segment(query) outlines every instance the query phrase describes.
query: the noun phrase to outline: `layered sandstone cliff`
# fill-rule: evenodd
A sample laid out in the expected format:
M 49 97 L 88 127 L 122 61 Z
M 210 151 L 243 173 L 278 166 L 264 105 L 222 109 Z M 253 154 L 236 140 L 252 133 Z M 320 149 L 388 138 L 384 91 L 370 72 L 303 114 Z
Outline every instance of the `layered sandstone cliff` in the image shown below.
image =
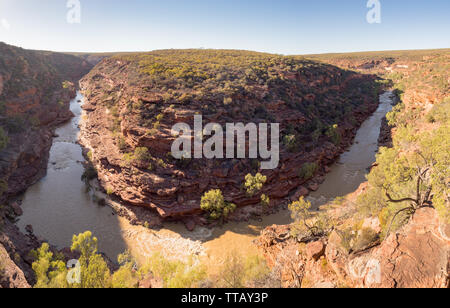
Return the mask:
M 441 221 L 434 209 L 427 208 L 418 211 L 410 222 L 398 232 L 391 235 L 379 245 L 354 253 L 349 253 L 345 246 L 345 239 L 339 231 L 335 231 L 327 238 L 305 244 L 290 235 L 290 226 L 274 226 L 266 229 L 257 242 L 265 255 L 270 266 L 278 270 L 281 275 L 283 287 L 330 288 L 350 287 L 357 288 L 450 288 L 450 226 Z M 376 229 L 376 221 L 373 225 Z
M 200 214 L 200 198 L 209 189 L 221 189 L 227 201 L 242 207 L 256 204 L 255 211 L 261 215 L 264 209 L 260 204 L 260 194 L 267 194 L 272 201 L 268 211 L 284 202 L 294 193 L 303 194 L 309 192 L 305 186 L 311 178 L 303 178 L 298 174 L 304 163 L 316 163 L 319 167 L 315 175 L 323 175 L 326 169 L 350 144 L 358 127 L 377 107 L 378 86 L 373 75 L 363 75 L 303 59 L 237 51 L 164 51 L 138 55 L 120 56 L 104 59 L 80 82 L 86 98 L 84 123 L 81 132 L 81 142 L 89 152 L 89 157 L 97 170 L 100 182 L 105 189 L 129 204 L 155 209 L 163 218 Z M 294 142 L 282 142 L 280 164 L 276 170 L 261 171 L 257 161 L 246 159 L 242 160 L 198 159 L 180 161 L 173 159 L 170 153 L 174 138 L 169 132 L 175 123 L 184 122 L 192 126 L 195 114 L 203 115 L 204 124 L 212 122 L 225 123 L 276 122 L 281 124 L 281 140 Z M 250 198 L 242 188 L 245 174 L 262 172 L 268 179 L 260 193 Z M 132 158 L 137 148 L 147 148 L 149 156 L 141 162 Z M 326 132 L 334 124 L 338 125 L 339 142 L 333 142 Z
M 369 182 L 361 185 L 360 189 L 342 200 L 337 200 L 323 207 L 321 213 L 329 218 L 329 228 L 327 233 L 316 237 L 303 237 L 297 234 L 296 227 L 301 221 L 288 226 L 273 226 L 264 230 L 257 242 L 271 266 L 279 272 L 285 287 L 310 287 L 323 288 L 345 287 L 368 288 L 450 288 L 450 282 L 450 209 L 448 177 L 449 172 L 448 155 L 449 133 L 450 54 L 448 50 L 426 51 L 356 54 L 352 55 L 323 55 L 318 57 L 327 62 L 366 71 L 375 72 L 391 80 L 399 97 L 399 103 L 388 116 L 383 125 L 379 141 L 380 146 L 389 147 L 401 157 L 410 153 L 418 153 L 424 157 L 423 152 L 428 151 L 426 155 L 432 159 L 434 163 L 427 169 L 437 180 L 432 183 L 422 176 L 419 182 L 414 174 L 415 167 L 426 163 L 426 158 L 417 160 L 417 165 L 408 166 L 404 163 L 392 167 L 401 167 L 411 171 L 412 176 L 400 182 L 394 191 L 397 195 L 406 197 L 417 194 L 419 200 L 426 186 L 432 199 L 425 206 L 412 208 L 411 197 L 403 201 L 390 199 L 386 192 L 390 187 L 384 182 L 377 182 L 375 174 L 383 174 L 382 169 L 393 163 L 378 157 L 368 178 Z M 392 226 L 400 210 L 414 209 L 397 224 L 397 230 Z M 417 140 L 424 141 L 432 140 L 439 133 L 439 140 L 424 149 Z M 414 188 L 407 191 L 403 185 L 410 185 Z

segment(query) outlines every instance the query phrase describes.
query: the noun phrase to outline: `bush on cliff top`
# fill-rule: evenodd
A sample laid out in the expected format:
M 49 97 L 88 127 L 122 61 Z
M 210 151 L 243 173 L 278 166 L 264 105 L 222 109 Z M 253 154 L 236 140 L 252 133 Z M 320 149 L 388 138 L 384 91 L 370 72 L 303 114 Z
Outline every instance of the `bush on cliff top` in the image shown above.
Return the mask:
M 322 237 L 328 235 L 333 228 L 332 223 L 325 211 L 315 212 L 311 210 L 312 205 L 310 201 L 306 201 L 304 197 L 300 197 L 299 200 L 294 202 L 289 205 L 289 210 L 291 211 L 291 215 L 295 222 L 292 225 L 292 235 L 295 236 L 306 237 L 304 238 L 313 237 L 311 238 Z

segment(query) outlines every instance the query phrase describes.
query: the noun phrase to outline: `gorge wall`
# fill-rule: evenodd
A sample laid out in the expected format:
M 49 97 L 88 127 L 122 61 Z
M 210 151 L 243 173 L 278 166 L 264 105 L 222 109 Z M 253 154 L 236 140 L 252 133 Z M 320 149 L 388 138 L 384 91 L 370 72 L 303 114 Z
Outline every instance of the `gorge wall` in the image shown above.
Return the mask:
M 1 43 L 0 48 L 0 122 L 3 144 L 0 154 L 0 179 L 4 185 L 0 195 L 0 201 L 4 201 L 9 196 L 17 194 L 45 175 L 46 171 L 49 150 L 52 142 L 53 130 L 57 125 L 70 119 L 72 115 L 69 109 L 69 100 L 75 96 L 76 84 L 80 78 L 88 72 L 93 67 L 77 57 L 49 52 L 31 51 L 14 47 Z
M 24 236 L 14 224 L 15 218 L 21 215 L 22 210 L 17 202 L 8 203 L 9 199 L 22 192 L 46 174 L 49 154 L 55 127 L 68 120 L 73 116 L 69 109 L 69 100 L 75 97 L 77 81 L 91 69 L 92 65 L 81 59 L 74 56 L 42 51 L 32 51 L 19 48 L 0 43 L 0 206 L 0 286 L 7 287 L 28 287 L 27 280 L 32 282 L 34 276 L 31 269 L 32 260 L 29 256 L 30 250 L 37 247 L 38 243 L 37 239 L 30 234 Z
M 375 75 L 361 74 L 297 57 L 284 57 L 273 55 L 239 51 L 187 50 L 170 50 L 144 54 L 122 55 L 104 59 L 80 82 L 86 101 L 83 107 L 86 113 L 81 131 L 81 141 L 88 151 L 87 155 L 97 170 L 100 183 L 108 193 L 116 195 L 128 204 L 155 209 L 162 218 L 177 218 L 201 213 L 200 200 L 205 191 L 220 188 L 226 200 L 240 207 L 251 206 L 257 214 L 272 211 L 275 206 L 287 202 L 291 194 L 304 195 L 311 189 L 315 189 L 331 163 L 350 145 L 360 124 L 377 108 L 380 86 Z M 202 114 L 204 123 L 281 123 L 281 160 L 278 169 L 261 172 L 258 160 L 195 159 L 182 161 L 173 159 L 170 154 L 172 141 L 171 128 L 175 123 L 184 122 L 192 126 L 195 114 Z M 245 174 L 260 172 L 268 178 L 261 192 L 250 197 L 242 188 Z M 309 176 L 302 176 L 300 170 L 309 163 L 318 166 Z M 264 209 L 260 204 L 262 193 L 271 198 L 270 206 Z M 309 181 L 316 175 L 315 182 Z
M 449 161 L 450 135 L 450 50 L 426 51 L 382 52 L 312 56 L 321 61 L 367 73 L 374 73 L 390 81 L 399 98 L 398 103 L 384 121 L 379 142 L 382 147 L 365 183 L 355 192 L 342 199 L 338 199 L 322 207 L 321 216 L 309 217 L 309 224 L 326 221 L 325 232 L 318 236 L 304 236 L 306 232 L 300 221 L 288 226 L 272 226 L 263 231 L 257 242 L 270 266 L 280 274 L 284 287 L 326 288 L 345 287 L 368 288 L 450 288 L 450 189 L 448 175 L 450 171 Z M 430 202 L 419 208 L 417 202 L 431 195 Z M 404 172 L 409 172 L 409 176 L 395 179 Z M 397 216 L 405 209 L 409 209 L 409 214 Z M 393 199 L 387 192 L 398 197 Z M 433 161 L 428 168 L 428 160 Z

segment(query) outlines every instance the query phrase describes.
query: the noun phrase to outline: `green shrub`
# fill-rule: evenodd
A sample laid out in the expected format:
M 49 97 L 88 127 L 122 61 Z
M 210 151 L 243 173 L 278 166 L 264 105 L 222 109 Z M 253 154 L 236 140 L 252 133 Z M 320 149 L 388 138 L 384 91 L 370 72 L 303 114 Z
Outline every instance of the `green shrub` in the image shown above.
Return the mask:
M 304 180 L 306 180 L 312 178 L 317 171 L 318 169 L 318 164 L 314 162 L 315 163 L 313 163 L 307 162 L 309 163 L 305 163 L 301 168 L 299 172 L 299 177 Z
M 116 139 L 118 148 L 122 151 L 125 151 L 127 149 L 128 145 L 124 137 L 121 134 L 116 137 Z
M 270 278 L 270 270 L 264 259 L 258 256 L 251 256 L 245 257 L 235 251 L 227 255 L 225 259 L 218 275 L 218 280 L 216 283 L 219 287 L 236 289 L 237 288 L 255 288 L 267 286 L 267 283 Z
M 228 217 L 236 209 L 236 205 L 226 202 L 221 191 L 219 190 L 210 190 L 209 192 L 205 193 L 201 200 L 201 209 L 204 211 L 209 213 L 210 218 L 215 220 Z
M 261 197 L 261 203 L 263 206 L 264 207 L 269 207 L 270 203 L 270 199 L 269 196 L 268 196 L 264 194 L 262 194 Z
M 261 173 L 258 173 L 254 176 L 250 175 L 252 174 L 247 174 L 245 178 L 245 181 L 244 186 L 248 195 L 253 196 L 260 191 L 267 180 L 267 177 L 262 175 Z
M 294 220 L 291 232 L 293 236 L 318 237 L 324 236 L 328 234 L 333 228 L 332 223 L 328 215 L 325 211 L 321 211 L 315 212 L 311 211 L 312 203 L 301 196 L 299 200 L 294 202 L 289 205 L 289 209 L 291 212 L 291 216 Z
M 450 98 L 449 98 L 445 100 L 441 104 L 435 105 L 431 111 L 427 114 L 426 118 L 429 123 L 442 122 L 448 121 L 449 118 L 450 120 Z
M 137 147 L 134 152 L 134 158 L 139 161 L 144 162 L 146 162 L 150 160 L 151 158 L 151 154 L 150 156 L 148 148 L 144 147 Z
M 297 137 L 293 134 L 288 134 L 290 135 L 285 135 L 283 138 L 283 143 L 286 148 L 290 151 L 292 152 L 293 151 L 297 148 Z
M 162 279 L 164 288 L 194 288 L 199 287 L 202 282 L 207 279 L 207 273 L 205 267 L 197 262 L 193 256 L 186 262 L 169 260 L 159 253 L 155 253 L 148 261 L 138 272 L 141 277 L 145 277 L 146 275 L 151 274 L 157 278 Z
M 0 179 L 0 197 L 6 192 L 8 191 L 8 184 L 6 180 L 2 179 Z
M 326 134 L 332 141 L 335 145 L 339 145 L 341 143 L 342 137 L 339 131 L 338 125 L 336 124 L 330 127 L 329 127 L 326 133 Z

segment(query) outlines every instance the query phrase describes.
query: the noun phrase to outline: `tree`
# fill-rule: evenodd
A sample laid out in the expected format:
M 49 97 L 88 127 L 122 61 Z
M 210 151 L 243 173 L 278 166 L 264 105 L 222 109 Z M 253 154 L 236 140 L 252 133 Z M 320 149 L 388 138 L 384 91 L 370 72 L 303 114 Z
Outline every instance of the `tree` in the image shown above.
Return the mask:
M 249 196 L 253 196 L 260 191 L 267 180 L 267 177 L 262 175 L 261 173 L 258 173 L 254 176 L 250 175 L 252 174 L 247 174 L 245 178 L 245 182 L 244 185 Z
M 126 252 L 118 256 L 118 263 L 122 266 L 114 273 L 112 277 L 111 284 L 112 288 L 137 288 L 139 281 L 139 275 L 136 269 L 137 269 L 136 262 L 131 255 L 129 251 Z
M 225 201 L 222 192 L 219 190 L 210 190 L 209 192 L 205 193 L 201 200 L 201 209 L 209 213 L 210 218 L 216 220 L 222 218 L 226 218 L 236 209 L 236 205 Z
M 45 243 L 38 249 L 31 252 L 35 260 L 32 265 L 32 268 L 35 273 L 37 282 L 34 287 L 37 288 L 67 288 L 69 287 L 66 279 L 67 275 L 67 270 L 63 261 L 57 258 L 55 258 L 53 253 L 49 249 L 49 244 Z
M 96 237 L 93 237 L 91 231 L 86 232 L 73 237 L 71 250 L 79 252 L 81 255 L 79 261 L 81 265 L 81 285 L 78 287 L 85 288 L 105 288 L 109 286 L 110 282 L 110 272 L 105 261 L 101 255 L 97 253 L 98 249 L 98 241 Z
M 386 234 L 388 236 L 399 216 L 403 217 L 403 221 L 407 222 L 412 215 L 419 209 L 425 207 L 432 207 L 437 209 L 443 218 L 448 220 L 450 215 L 449 202 L 448 181 L 450 154 L 448 150 L 450 146 L 450 126 L 446 125 L 432 131 L 418 134 L 409 127 L 400 128 L 397 133 L 398 138 L 394 143 L 394 148 L 382 148 L 377 158 L 378 166 L 372 170 L 369 176 L 369 182 L 383 191 L 387 203 L 391 206 L 388 211 L 390 218 Z

